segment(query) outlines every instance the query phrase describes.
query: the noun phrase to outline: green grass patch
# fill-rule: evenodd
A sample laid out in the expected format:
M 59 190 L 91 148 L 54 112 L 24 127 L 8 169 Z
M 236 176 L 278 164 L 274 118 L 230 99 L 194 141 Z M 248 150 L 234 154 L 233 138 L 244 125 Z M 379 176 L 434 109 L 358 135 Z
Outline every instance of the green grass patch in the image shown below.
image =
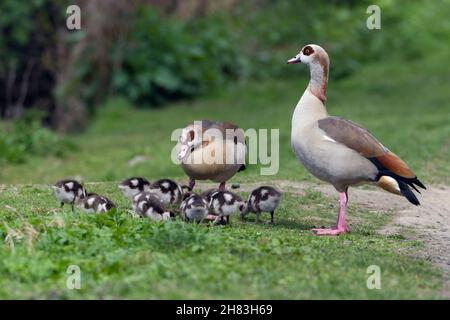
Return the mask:
M 392 212 L 374 212 L 354 206 L 350 206 L 350 220 L 351 234 L 333 238 L 312 236 L 309 228 L 332 225 L 336 220 L 337 203 L 317 191 L 307 190 L 304 196 L 285 193 L 282 204 L 275 216 L 275 225 L 264 223 L 256 224 L 252 215 L 245 223 L 234 217 L 231 226 L 215 226 L 188 224 L 180 221 L 161 223 L 131 216 L 129 202 L 117 191 L 115 183 L 88 184 L 89 189 L 111 197 L 118 205 L 118 211 L 100 215 L 88 214 L 77 211 L 73 214 L 69 207 L 59 208 L 47 185 L 24 185 L 3 188 L 0 204 L 2 218 L 0 237 L 5 240 L 0 246 L 0 298 L 55 298 L 59 299 L 80 298 L 112 298 L 201 299 L 205 298 L 282 299 L 407 299 L 439 298 L 440 273 L 427 262 L 409 256 L 421 248 L 419 243 L 398 238 L 380 236 L 374 231 L 391 220 Z M 81 290 L 66 289 L 67 269 L 72 264 L 81 268 Z M 369 290 L 366 286 L 369 265 L 378 265 L 381 269 L 381 290 Z M 270 221 L 268 214 L 261 220 Z

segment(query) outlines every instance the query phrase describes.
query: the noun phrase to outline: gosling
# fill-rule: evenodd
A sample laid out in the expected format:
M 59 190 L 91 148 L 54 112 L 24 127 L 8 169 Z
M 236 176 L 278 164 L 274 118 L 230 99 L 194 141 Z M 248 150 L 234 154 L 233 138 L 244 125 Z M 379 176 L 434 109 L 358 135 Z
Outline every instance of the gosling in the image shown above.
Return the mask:
M 146 178 L 142 177 L 131 177 L 121 182 L 118 186 L 118 187 L 127 198 L 131 198 L 138 194 L 139 193 L 148 190 L 150 183 Z
M 246 205 L 241 212 L 241 219 L 244 220 L 245 216 L 250 212 L 256 213 L 256 222 L 259 222 L 261 212 L 270 212 L 271 216 L 271 223 L 274 224 L 274 213 L 280 203 L 281 199 L 281 193 L 273 187 L 267 186 L 261 186 L 261 187 L 254 189 L 250 194 Z
M 208 215 L 208 205 L 205 199 L 199 195 L 194 193 L 190 193 L 183 196 L 186 198 L 182 202 L 180 206 L 181 214 L 185 221 L 189 222 L 193 221 L 199 223 L 203 221 Z
M 65 203 L 71 204 L 72 212 L 74 212 L 74 204 L 79 201 L 80 201 L 87 196 L 86 190 L 81 183 L 76 180 L 69 179 L 65 180 L 61 180 L 55 183 L 52 187 L 56 198 L 61 204 L 61 209 Z
M 234 214 L 234 213 L 243 211 L 245 207 L 245 203 L 240 196 L 236 194 L 229 191 L 217 191 L 212 193 L 211 193 L 208 206 L 211 213 L 217 216 L 217 217 L 214 221 L 215 224 L 230 224 L 230 215 Z

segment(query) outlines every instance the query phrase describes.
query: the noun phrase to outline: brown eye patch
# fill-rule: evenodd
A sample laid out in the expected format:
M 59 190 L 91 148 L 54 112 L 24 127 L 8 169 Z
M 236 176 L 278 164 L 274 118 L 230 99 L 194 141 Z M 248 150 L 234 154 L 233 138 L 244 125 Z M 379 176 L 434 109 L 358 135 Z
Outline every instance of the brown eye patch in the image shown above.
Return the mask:
M 195 132 L 193 130 L 189 131 L 190 142 L 191 141 L 193 141 L 195 136 Z
M 314 50 L 311 48 L 313 47 L 307 46 L 303 49 L 303 54 L 307 56 L 308 56 L 314 53 Z

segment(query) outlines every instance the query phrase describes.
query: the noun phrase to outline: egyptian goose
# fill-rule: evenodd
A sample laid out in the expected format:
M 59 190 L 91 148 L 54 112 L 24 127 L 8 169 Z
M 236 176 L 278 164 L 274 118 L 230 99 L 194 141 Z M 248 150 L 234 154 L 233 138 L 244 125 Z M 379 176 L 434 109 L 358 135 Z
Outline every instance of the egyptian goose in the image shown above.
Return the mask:
M 131 198 L 138 194 L 138 193 L 142 192 L 146 190 L 150 187 L 150 183 L 146 178 L 140 177 L 131 177 L 121 182 L 118 186 L 118 187 L 123 193 L 125 197 Z
M 165 206 L 173 204 L 179 204 L 186 189 L 190 190 L 189 186 L 181 186 L 173 180 L 169 179 L 160 179 L 150 184 L 148 191 L 154 193 L 159 196 L 162 202 Z
M 84 198 L 87 194 L 86 190 L 81 183 L 76 180 L 69 179 L 65 180 L 61 180 L 55 183 L 52 187 L 54 191 L 55 196 L 61 204 L 61 209 L 65 203 L 71 203 L 72 213 L 74 210 L 74 204 Z
M 79 207 L 84 211 L 88 213 L 105 213 L 116 207 L 114 203 L 109 199 L 106 197 L 93 193 L 89 193 L 87 196 L 82 199 L 79 203 Z
M 185 194 L 185 198 L 182 202 L 180 206 L 181 214 L 185 221 L 190 222 L 190 221 L 201 222 L 208 217 L 208 205 L 205 199 L 199 195 L 193 193 Z
M 195 180 L 210 180 L 220 183 L 219 189 L 224 191 L 226 181 L 230 179 L 237 172 L 245 169 L 245 158 L 246 150 L 243 130 L 231 123 L 225 122 L 218 122 L 206 120 L 200 120 L 190 124 L 183 129 L 177 146 L 178 152 L 178 158 L 184 171 L 189 177 L 189 186 L 192 190 L 195 184 Z
M 156 221 L 166 221 L 175 219 L 175 214 L 170 211 L 165 209 L 160 199 L 157 195 L 150 192 L 143 192 L 138 194 L 133 197 L 133 208 L 136 214 L 140 216 L 149 218 Z
M 239 211 L 240 212 L 245 208 L 245 204 L 241 197 L 234 193 L 227 191 L 219 191 L 221 190 L 209 194 L 209 199 L 208 206 L 211 213 L 217 216 L 213 223 L 217 224 L 219 223 L 224 224 L 226 218 L 226 224 L 229 224 L 230 215 L 235 213 Z
M 348 232 L 346 221 L 346 210 L 349 186 L 361 183 L 373 183 L 387 191 L 404 197 L 414 205 L 420 205 L 418 200 L 410 187 L 420 193 L 416 186 L 426 189 L 405 162 L 380 143 L 369 131 L 350 121 L 345 119 L 328 115 L 325 105 L 329 66 L 329 59 L 325 50 L 319 46 L 311 44 L 306 46 L 292 59 L 288 60 L 288 64 L 303 63 L 308 65 L 310 70 L 310 82 L 296 106 L 292 119 L 291 144 L 296 157 L 305 167 L 308 171 L 318 178 L 333 185 L 339 193 L 339 212 L 336 227 L 327 229 L 312 229 L 316 235 L 337 235 Z
M 201 193 L 201 197 L 203 197 L 207 202 L 208 203 L 210 202 L 212 194 L 220 190 L 216 188 L 210 188 L 212 189 L 207 189 L 207 190 Z
M 143 191 L 143 192 L 138 193 L 131 198 L 132 205 L 133 211 L 137 214 L 141 216 L 143 212 L 141 210 L 138 206 L 139 203 L 146 200 L 156 201 L 157 202 L 162 206 L 163 204 L 160 198 L 155 194 L 147 191 Z
M 244 219 L 246 215 L 250 212 L 256 213 L 256 222 L 259 222 L 259 219 L 261 212 L 270 212 L 271 216 L 271 223 L 274 224 L 274 213 L 280 203 L 281 197 L 281 193 L 273 187 L 267 186 L 262 186 L 255 189 L 251 192 L 249 196 L 245 207 L 241 212 L 241 218 Z

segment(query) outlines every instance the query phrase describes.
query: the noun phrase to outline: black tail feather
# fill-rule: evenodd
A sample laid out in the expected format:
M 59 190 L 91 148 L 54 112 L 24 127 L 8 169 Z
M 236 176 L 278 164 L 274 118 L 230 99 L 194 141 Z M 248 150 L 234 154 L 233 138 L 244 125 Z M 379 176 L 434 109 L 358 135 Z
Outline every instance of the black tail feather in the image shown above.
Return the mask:
M 410 184 L 410 185 L 414 190 L 420 194 L 421 194 L 421 193 L 414 184 Z
M 425 185 L 416 177 L 417 178 L 411 179 L 411 183 L 413 183 L 417 185 L 423 189 L 426 189 Z
M 240 168 L 239 167 L 238 172 L 244 171 L 246 168 L 245 164 L 242 164 Z
M 425 185 L 416 177 L 410 178 L 403 177 L 396 174 L 382 165 L 378 159 L 374 157 L 375 158 L 368 158 L 377 168 L 379 170 L 377 180 L 382 176 L 387 176 L 391 177 L 396 180 L 399 186 L 401 192 L 404 197 L 410 202 L 415 205 L 420 205 L 419 201 L 413 192 L 410 187 L 420 194 L 421 193 L 416 186 L 417 186 L 423 189 L 426 189 Z
M 409 187 L 408 184 L 400 180 L 396 180 L 399 185 L 401 193 L 409 202 L 415 205 L 420 205 L 420 202 Z M 414 186 L 412 187 L 417 190 Z

